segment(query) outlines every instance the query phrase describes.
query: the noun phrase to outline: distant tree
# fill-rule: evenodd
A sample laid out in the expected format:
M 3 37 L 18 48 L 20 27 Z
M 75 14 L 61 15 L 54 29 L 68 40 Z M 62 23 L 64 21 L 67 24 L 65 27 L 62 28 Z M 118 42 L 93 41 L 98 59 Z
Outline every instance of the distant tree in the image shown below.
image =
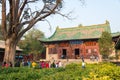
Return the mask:
M 100 54 L 101 54 L 103 59 L 108 59 L 109 56 L 112 52 L 112 47 L 113 49 L 112 44 L 112 37 L 110 33 L 108 32 L 103 32 L 102 35 L 98 41 L 99 45 Z
M 20 48 L 24 49 L 23 50 L 23 53 L 27 54 L 31 53 L 35 54 L 42 53 L 45 49 L 41 43 L 38 39 L 45 37 L 44 36 L 44 34 L 40 31 L 38 29 L 34 29 L 34 27 L 32 30 L 28 31 L 26 35 L 22 37 L 25 39 L 23 40 L 21 40 L 19 44 Z

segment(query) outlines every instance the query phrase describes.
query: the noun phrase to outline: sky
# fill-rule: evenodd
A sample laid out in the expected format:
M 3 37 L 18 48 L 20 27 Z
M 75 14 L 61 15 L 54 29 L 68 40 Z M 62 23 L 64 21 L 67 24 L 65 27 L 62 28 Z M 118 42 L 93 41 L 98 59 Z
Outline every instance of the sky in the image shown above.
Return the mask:
M 47 22 L 41 22 L 35 25 L 35 27 L 39 29 L 43 32 L 44 32 L 46 37 L 50 37 L 54 32 L 57 26 L 59 26 L 59 28 L 63 28 L 76 27 L 81 24 L 84 26 L 92 25 L 97 24 L 104 24 L 106 21 L 107 20 L 109 21 L 111 30 L 112 33 L 119 32 L 120 32 L 120 27 L 119 29 L 120 25 L 120 0 L 85 0 L 85 3 L 83 4 L 78 0 L 64 0 L 63 9 L 62 8 L 61 13 L 66 14 L 72 11 L 71 15 L 70 13 L 71 18 L 74 18 L 71 20 L 67 19 L 59 15 L 53 15 L 47 18 L 49 21 L 51 26 L 51 28 Z
M 57 26 L 59 26 L 59 28 L 63 28 L 76 27 L 81 24 L 84 26 L 86 26 L 98 24 L 104 24 L 106 21 L 107 20 L 109 21 L 111 30 L 112 33 L 119 32 L 120 32 L 120 27 L 119 29 L 120 25 L 120 0 L 83 0 L 86 2 L 83 4 L 79 1 L 81 0 L 64 0 L 63 7 L 61 10 L 61 13 L 65 14 L 69 14 L 67 13 L 72 12 L 70 15 L 70 18 L 71 16 L 72 20 L 70 20 L 59 15 L 53 15 L 48 17 L 47 20 L 48 20 L 50 24 L 49 26 L 48 22 L 40 22 L 35 25 L 36 28 L 42 31 L 45 35 L 45 37 L 50 37 L 55 31 Z

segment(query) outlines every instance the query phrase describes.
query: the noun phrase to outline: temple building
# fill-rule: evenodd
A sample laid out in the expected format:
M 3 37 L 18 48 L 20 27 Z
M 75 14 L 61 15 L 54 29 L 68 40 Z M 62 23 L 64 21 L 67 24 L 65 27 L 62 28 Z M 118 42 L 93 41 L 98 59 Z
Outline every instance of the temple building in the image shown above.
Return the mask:
M 115 44 L 118 38 L 119 38 L 120 34 L 119 32 L 115 33 L 111 33 L 111 31 L 110 29 L 110 25 L 108 21 L 104 22 L 106 23 L 101 24 L 86 26 L 80 25 L 76 27 L 66 28 L 61 28 L 57 27 L 56 30 L 52 36 L 48 38 L 43 38 L 45 39 L 40 40 L 44 45 L 46 48 L 46 60 L 50 60 L 51 58 L 58 59 L 81 59 L 79 58 L 84 57 L 86 59 L 90 59 L 91 55 L 92 56 L 99 58 L 100 58 L 100 56 L 98 40 L 101 36 L 102 32 L 106 31 L 110 33 L 112 34 L 110 35 L 112 35 L 112 39 Z M 115 52 L 114 50 L 113 52 Z

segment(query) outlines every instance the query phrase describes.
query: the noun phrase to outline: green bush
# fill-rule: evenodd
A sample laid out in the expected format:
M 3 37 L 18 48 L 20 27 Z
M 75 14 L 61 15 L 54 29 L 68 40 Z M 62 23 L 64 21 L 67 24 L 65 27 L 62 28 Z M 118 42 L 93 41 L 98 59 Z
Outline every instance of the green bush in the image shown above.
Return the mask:
M 119 80 L 120 76 L 120 67 L 110 63 L 106 63 L 92 64 L 86 64 L 86 68 L 83 69 L 81 66 L 81 64 L 77 64 L 73 63 L 71 64 L 65 66 L 67 67 L 63 68 L 54 68 L 46 69 L 42 69 L 34 68 L 36 69 L 26 67 L 14 68 L 0 68 L 0 80 Z

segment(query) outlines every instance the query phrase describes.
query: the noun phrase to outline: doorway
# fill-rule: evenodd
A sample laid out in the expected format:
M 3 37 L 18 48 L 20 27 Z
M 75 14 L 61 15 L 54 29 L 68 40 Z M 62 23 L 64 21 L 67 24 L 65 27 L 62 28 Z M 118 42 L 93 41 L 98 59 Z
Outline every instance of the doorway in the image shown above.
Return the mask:
M 62 59 L 66 59 L 67 51 L 68 50 L 64 49 L 62 51 L 62 56 L 61 57 Z
M 76 59 L 79 58 L 79 54 L 80 54 L 79 48 L 76 48 L 75 51 L 75 57 Z

